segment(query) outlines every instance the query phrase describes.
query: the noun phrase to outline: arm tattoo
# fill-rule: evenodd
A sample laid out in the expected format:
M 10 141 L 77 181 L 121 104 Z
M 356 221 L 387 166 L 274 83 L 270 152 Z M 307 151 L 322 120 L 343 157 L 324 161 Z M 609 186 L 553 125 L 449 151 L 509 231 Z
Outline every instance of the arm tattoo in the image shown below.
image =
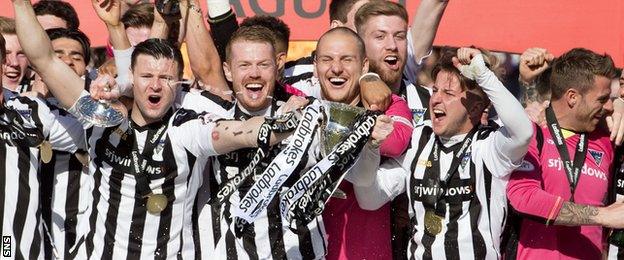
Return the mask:
M 594 218 L 598 213 L 598 209 L 592 206 L 576 204 L 571 202 L 564 202 L 562 206 L 561 210 L 554 223 L 556 225 L 576 226 L 583 225 L 592 225 L 597 224 Z
M 522 80 L 519 80 L 521 88 L 522 89 L 524 90 L 524 94 L 522 99 L 521 102 L 524 107 L 525 107 L 529 104 L 536 101 L 540 101 L 538 92 L 535 83 L 529 84 L 524 83 Z

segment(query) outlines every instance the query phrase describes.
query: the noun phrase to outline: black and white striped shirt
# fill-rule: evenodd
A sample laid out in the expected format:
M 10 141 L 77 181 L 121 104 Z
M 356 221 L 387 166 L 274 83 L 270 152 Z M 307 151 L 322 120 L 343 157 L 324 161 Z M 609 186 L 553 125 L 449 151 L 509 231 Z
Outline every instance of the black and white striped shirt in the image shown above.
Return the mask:
M 42 216 L 52 240 L 48 235 L 43 235 L 46 242 L 44 246 L 46 259 L 52 259 L 57 253 L 59 258 L 69 258 L 70 254 L 69 249 L 73 246 L 77 239 L 77 226 L 78 222 L 83 220 L 86 211 L 90 201 L 90 195 L 92 179 L 88 174 L 88 169 L 78 159 L 75 154 L 63 151 L 53 150 L 52 160 L 48 163 L 41 162 L 40 172 L 41 190 L 41 204 Z M 58 106 L 56 99 L 50 98 L 46 103 L 53 112 L 63 116 L 74 117 Z
M 473 142 L 469 151 L 463 159 L 458 169 L 458 173 L 449 180 L 449 186 L 446 191 L 447 213 L 442 224 L 443 228 L 442 232 L 434 237 L 424 231 L 424 221 L 425 209 L 421 200 L 427 192 L 427 187 L 422 187 L 425 170 L 428 166 L 435 138 L 431 128 L 425 125 L 419 133 L 413 135 L 412 146 L 417 148 L 408 150 L 402 163 L 402 167 L 411 171 L 407 186 L 413 230 L 413 236 L 408 248 L 408 254 L 411 258 L 456 259 L 466 258 L 485 259 L 500 259 L 500 238 L 506 215 L 506 196 L 505 189 L 509 174 L 517 165 L 509 161 L 502 155 L 497 153 L 496 144 L 494 140 L 493 129 L 485 128 L 478 131 L 472 136 Z M 440 173 L 446 173 L 455 154 L 461 147 L 461 142 L 449 147 L 441 146 Z
M 151 139 L 158 143 L 147 163 L 144 174 L 148 174 L 150 189 L 156 194 L 164 194 L 168 199 L 168 206 L 158 214 L 148 214 L 145 205 L 146 201 L 137 188 L 135 175 L 131 174 L 132 160 L 130 155 L 133 141 L 128 138 L 130 120 L 125 120 L 120 126 L 105 128 L 87 126 L 88 147 L 91 160 L 89 170 L 94 179 L 93 200 L 88 212 L 89 218 L 79 229 L 86 231 L 77 243 L 77 259 L 167 259 L 176 258 L 193 259 L 201 254 L 201 249 L 195 232 L 197 223 L 193 221 L 196 195 L 203 178 L 202 173 L 209 157 L 216 155 L 212 147 L 211 134 L 216 121 L 221 115 L 205 112 L 196 112 L 202 110 L 217 113 L 224 109 L 199 95 L 187 93 L 177 111 L 170 110 L 162 121 L 140 127 L 133 124 L 133 134 L 137 141 L 139 153 L 143 152 L 144 145 Z M 166 124 L 165 134 L 158 140 L 156 133 Z M 188 104 L 193 99 L 200 103 Z
M 279 201 L 280 195 L 274 198 L 263 213 L 241 233 L 237 233 L 231 212 L 255 182 L 251 179 L 243 183 L 239 189 L 232 194 L 229 201 L 221 205 L 210 205 L 203 210 L 201 219 L 206 220 L 206 215 L 211 215 L 212 235 L 205 231 L 202 235 L 202 239 L 213 241 L 215 248 L 212 256 L 204 254 L 204 258 L 215 259 L 321 259 L 326 253 L 326 240 L 321 216 L 294 233 L 280 215 Z M 219 189 L 221 184 L 246 168 L 254 154 L 255 149 L 243 149 L 216 157 L 213 161 L 213 174 L 210 189 L 214 195 Z M 263 115 L 268 116 L 274 114 L 276 109 L 283 102 L 274 102 L 274 104 L 265 111 Z M 242 120 L 250 118 L 252 116 L 236 108 L 235 119 Z M 288 189 L 300 175 L 294 173 L 281 189 Z M 281 149 L 272 149 L 267 158 L 274 158 Z M 311 166 L 317 156 L 309 156 L 307 165 Z M 302 168 L 294 172 L 306 173 Z
M 471 136 L 472 141 L 456 172 L 449 181 L 444 193 L 446 213 L 442 222 L 442 231 L 435 236 L 425 232 L 424 224 L 425 208 L 422 200 L 435 189 L 424 184 L 425 174 L 432 165 L 433 144 L 436 139 L 431 128 L 424 125 L 416 128 L 412 136 L 411 147 L 401 159 L 389 159 L 380 166 L 376 175 L 378 188 L 373 189 L 374 193 L 369 194 L 374 202 L 357 200 L 363 208 L 372 207 L 368 203 L 384 203 L 407 190 L 409 202 L 409 214 L 411 219 L 412 235 L 408 248 L 408 258 L 413 259 L 497 259 L 501 256 L 499 247 L 502 230 L 506 213 L 506 196 L 505 189 L 509 174 L 517 167 L 519 162 L 512 162 L 497 149 L 504 134 L 491 128 L 481 128 Z M 453 138 L 444 144 L 440 144 L 440 179 L 444 179 L 456 153 L 461 147 L 465 134 Z M 371 167 L 370 162 L 353 168 L 354 173 L 360 172 L 366 167 Z
M 614 164 L 615 166 L 613 171 L 614 175 L 613 191 L 612 196 L 616 201 L 622 201 L 624 198 L 624 148 L 620 147 L 616 151 Z M 610 244 L 608 244 L 608 260 L 619 260 L 624 259 L 624 249 Z
M 84 137 L 81 125 L 76 120 L 69 117 L 64 117 L 51 111 L 42 101 L 18 96 L 11 92 L 5 90 L 3 94 L 4 100 L 0 122 L 0 158 L 3 158 L 3 167 L 0 167 L 0 223 L 2 223 L 2 256 L 20 259 L 43 258 L 43 237 L 41 221 L 40 194 L 40 184 L 37 174 L 39 166 L 39 144 L 45 140 L 49 141 L 54 149 L 65 151 L 74 152 L 80 147 L 84 147 Z

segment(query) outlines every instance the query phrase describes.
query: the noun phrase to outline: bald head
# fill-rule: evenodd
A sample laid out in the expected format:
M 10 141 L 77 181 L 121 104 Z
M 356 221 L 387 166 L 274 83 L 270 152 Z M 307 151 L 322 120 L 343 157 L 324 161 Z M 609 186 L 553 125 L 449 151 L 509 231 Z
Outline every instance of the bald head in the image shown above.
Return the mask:
M 345 27 L 338 27 L 331 29 L 323 34 L 320 38 L 318 42 L 316 52 L 318 53 L 320 47 L 322 43 L 328 39 L 335 39 L 333 36 L 337 35 L 344 36 L 353 40 L 355 43 L 358 50 L 357 50 L 361 57 L 365 57 L 366 53 L 365 46 L 363 41 L 358 34 L 351 30 Z

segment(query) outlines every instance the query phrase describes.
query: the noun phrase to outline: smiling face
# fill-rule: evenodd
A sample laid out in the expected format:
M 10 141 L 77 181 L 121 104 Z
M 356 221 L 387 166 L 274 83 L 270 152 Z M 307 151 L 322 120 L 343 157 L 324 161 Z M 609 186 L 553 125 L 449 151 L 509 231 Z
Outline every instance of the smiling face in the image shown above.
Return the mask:
M 58 38 L 54 40 L 53 39 L 52 44 L 54 51 L 61 60 L 69 66 L 80 76 L 85 75 L 86 71 L 86 66 L 83 48 L 81 44 L 77 41 L 72 39 L 66 38 Z
M 179 80 L 179 74 L 177 62 L 171 59 L 163 58 L 156 58 L 149 55 L 141 54 L 136 57 L 136 62 L 132 70 L 134 102 L 131 118 L 139 125 L 152 123 L 160 120 L 172 106 L 177 92 L 178 84 L 171 84 Z
M 398 16 L 392 16 L 379 15 L 370 18 L 360 29 L 358 33 L 365 42 L 367 56 L 370 61 L 371 72 L 376 72 L 387 85 L 394 86 L 400 82 L 405 64 L 407 53 L 407 22 Z
M 276 56 L 272 44 L 265 42 L 248 41 L 240 38 L 231 44 L 231 54 L 229 59 L 223 66 L 227 80 L 232 82 L 233 90 L 236 94 L 237 101 L 248 111 L 257 111 L 265 109 L 270 105 L 270 97 L 274 93 L 277 73 Z
M 23 52 L 18 40 L 17 35 L 9 34 L 4 34 L 3 36 L 6 41 L 6 53 L 5 62 L 3 63 L 3 67 L 2 82 L 4 87 L 11 90 L 15 90 L 25 75 L 27 74 L 28 60 L 26 56 Z
M 340 32 L 334 32 L 327 34 L 321 38 L 316 49 L 315 68 L 314 74 L 319 80 L 321 87 L 323 98 L 330 101 L 352 104 L 359 96 L 359 88 L 358 81 L 361 75 L 368 71 L 368 60 L 361 55 L 356 36 Z
M 594 85 L 585 93 L 580 95 L 579 100 L 573 108 L 576 120 L 578 123 L 577 130 L 587 132 L 591 132 L 595 130 L 596 126 L 606 115 L 610 115 L 613 111 L 613 104 L 610 98 L 610 91 L 611 93 L 610 84 L 611 80 L 602 76 L 595 76 Z

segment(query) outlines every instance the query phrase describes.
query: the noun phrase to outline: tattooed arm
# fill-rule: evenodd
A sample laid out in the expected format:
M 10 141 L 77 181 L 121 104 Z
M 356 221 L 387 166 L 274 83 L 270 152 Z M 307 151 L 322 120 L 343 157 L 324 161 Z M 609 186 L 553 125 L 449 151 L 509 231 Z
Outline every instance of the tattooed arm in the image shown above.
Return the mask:
M 582 225 L 597 225 L 596 217 L 598 214 L 598 209 L 595 207 L 586 205 L 576 204 L 572 202 L 564 202 L 558 216 L 555 220 L 554 224 L 557 225 L 575 226 Z
M 613 228 L 624 228 L 624 218 L 622 218 L 624 211 L 624 203 L 620 201 L 612 204 L 606 207 L 597 207 L 586 205 L 576 204 L 572 202 L 564 202 L 558 215 L 554 223 L 556 225 L 575 226 L 586 225 L 598 225 Z

